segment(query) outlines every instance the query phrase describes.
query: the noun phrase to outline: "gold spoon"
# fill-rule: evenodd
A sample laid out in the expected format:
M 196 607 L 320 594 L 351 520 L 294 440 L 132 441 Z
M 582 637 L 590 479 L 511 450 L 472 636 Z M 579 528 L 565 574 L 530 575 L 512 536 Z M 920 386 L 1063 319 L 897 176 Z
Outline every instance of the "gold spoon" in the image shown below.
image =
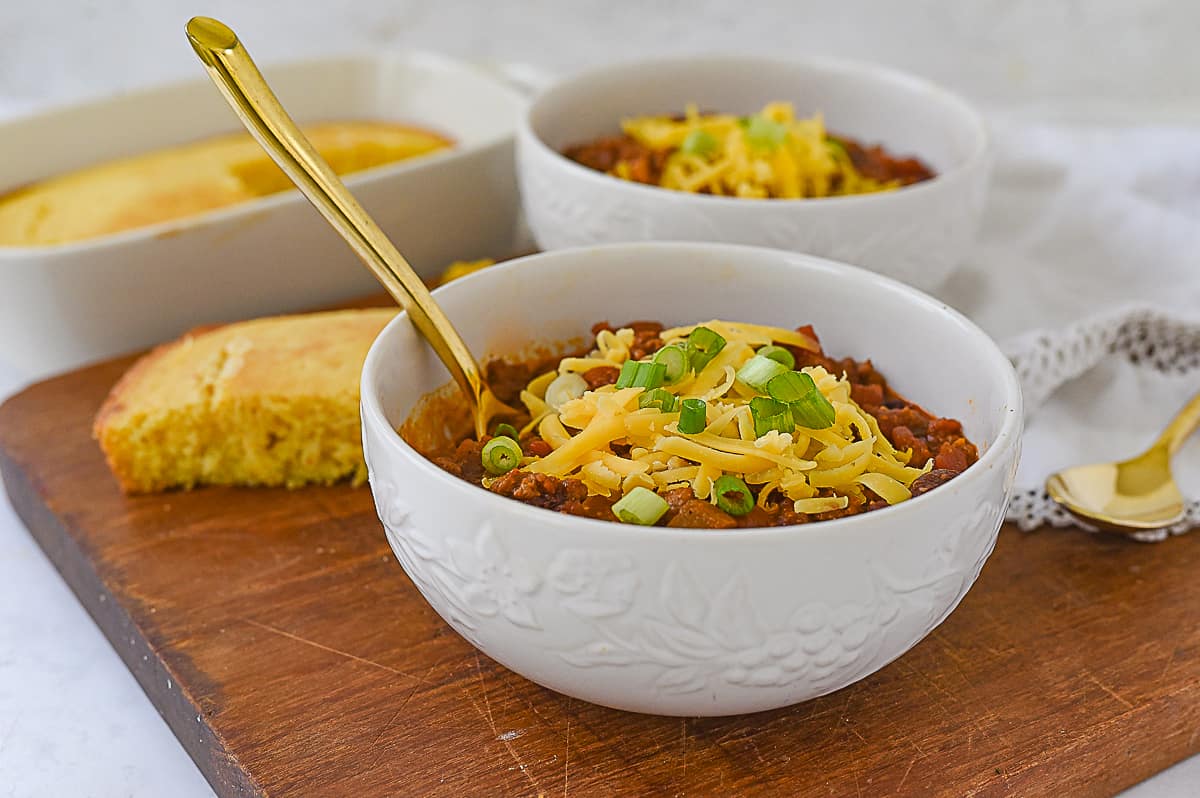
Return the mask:
M 254 138 L 368 267 L 392 297 L 407 311 L 409 318 L 449 370 L 471 404 L 476 434 L 483 436 L 491 419 L 516 412 L 498 400 L 488 387 L 470 350 L 411 266 L 351 194 L 283 108 L 233 30 L 219 21 L 205 17 L 194 17 L 187 25 L 187 36 L 215 84 Z
M 1071 467 L 1047 478 L 1046 489 L 1052 499 L 1079 518 L 1108 531 L 1127 533 L 1165 528 L 1181 521 L 1185 513 L 1184 500 L 1171 474 L 1170 460 L 1185 440 L 1200 424 L 1200 393 L 1180 411 L 1150 448 L 1132 459 L 1113 463 L 1100 463 Z

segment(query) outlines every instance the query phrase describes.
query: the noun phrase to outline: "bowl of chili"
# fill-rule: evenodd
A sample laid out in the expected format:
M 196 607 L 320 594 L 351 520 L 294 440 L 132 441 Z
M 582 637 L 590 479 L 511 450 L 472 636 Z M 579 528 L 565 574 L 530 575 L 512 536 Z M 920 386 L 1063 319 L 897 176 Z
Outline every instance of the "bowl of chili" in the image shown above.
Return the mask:
M 990 142 L 981 115 L 957 96 L 923 79 L 875 64 L 819 58 L 788 60 L 763 57 L 695 56 L 605 66 L 565 79 L 538 94 L 518 126 L 517 172 L 528 224 L 542 250 L 622 241 L 695 240 L 770 246 L 854 263 L 926 290 L 939 286 L 964 259 L 979 227 L 991 164 Z M 807 187 L 780 178 L 781 162 L 791 163 L 796 152 L 782 152 L 802 125 L 821 127 L 822 159 L 845 164 L 847 174 L 832 173 Z M 722 127 L 733 127 L 738 151 L 749 145 L 761 157 L 738 168 L 760 178 L 738 180 L 710 156 Z M 679 135 L 662 129 L 674 120 Z
M 1011 492 L 1020 445 L 1021 399 L 1013 368 L 988 336 L 956 312 L 914 289 L 859 268 L 785 251 L 717 244 L 647 243 L 564 250 L 514 260 L 440 288 L 436 295 L 475 352 L 494 364 L 491 383 L 499 392 L 529 391 L 529 376 L 549 365 L 594 357 L 597 337 L 622 344 L 635 386 L 603 383 L 595 365 L 571 362 L 559 375 L 578 376 L 587 386 L 543 384 L 542 399 L 557 402 L 566 424 L 590 397 L 634 391 L 653 399 L 633 415 L 672 414 L 660 437 L 705 441 L 694 412 L 685 423 L 686 381 L 651 385 L 679 364 L 663 353 L 701 327 L 727 339 L 725 358 L 740 342 L 735 332 L 773 330 L 736 369 L 746 407 L 758 397 L 785 404 L 792 433 L 826 424 L 821 408 L 796 408 L 808 383 L 800 374 L 845 381 L 844 403 L 834 387 L 824 387 L 837 415 L 855 407 L 872 416 L 881 435 L 943 476 L 922 487 L 911 481 L 907 500 L 856 507 L 854 512 L 807 513 L 782 490 L 772 494 L 778 512 L 752 506 L 765 488 L 748 478 L 739 485 L 713 480 L 716 502 L 668 495 L 670 483 L 603 493 L 579 472 L 564 477 L 531 467 L 565 450 L 526 429 L 522 418 L 480 442 L 464 438 L 465 411 L 440 363 L 402 314 L 382 332 L 366 359 L 361 383 L 364 448 L 377 509 L 391 548 L 412 582 L 448 624 L 484 653 L 535 682 L 575 697 L 620 709 L 671 715 L 726 715 L 785 706 L 839 689 L 868 675 L 907 651 L 941 622 L 967 593 L 992 549 Z M 598 457 L 635 462 L 631 441 L 619 439 L 597 445 Z M 712 339 L 702 335 L 687 357 L 720 359 Z M 673 505 L 661 514 L 639 499 L 638 489 Z M 779 439 L 779 429 L 767 429 L 748 445 Z M 815 349 L 798 346 L 814 329 L 821 334 Z

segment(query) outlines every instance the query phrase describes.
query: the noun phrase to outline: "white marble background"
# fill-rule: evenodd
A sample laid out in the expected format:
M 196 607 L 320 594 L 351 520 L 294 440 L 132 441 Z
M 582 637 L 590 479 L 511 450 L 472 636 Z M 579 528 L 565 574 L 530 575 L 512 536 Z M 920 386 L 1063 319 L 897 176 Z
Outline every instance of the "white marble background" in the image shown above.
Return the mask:
M 1200 49 L 1193 41 L 1200 24 L 1200 4 L 1191 0 L 766 0 L 753 4 L 699 0 L 665 0 L 661 2 L 362 0 L 322 3 L 234 0 L 0 0 L 0 117 L 201 73 L 182 33 L 187 17 L 200 13 L 219 17 L 237 29 L 260 63 L 363 48 L 424 48 L 479 60 L 524 61 L 557 73 L 625 57 L 667 52 L 752 51 L 775 54 L 816 53 L 881 61 L 935 79 L 987 108 L 1023 111 L 1032 117 L 1110 120 L 1197 118 L 1194 75 L 1200 74 Z M 121 663 L 8 508 L 0 499 L 0 796 L 210 796 L 210 790 Z M 1200 759 L 1193 759 L 1128 792 L 1128 798 L 1173 798 L 1200 794 Z M 0 397 L 20 387 L 23 375 L 0 372 Z
M 467 58 L 524 60 L 555 70 L 573 69 L 624 57 L 656 53 L 728 50 L 775 54 L 814 53 L 877 60 L 930 77 L 981 103 L 1033 105 L 1049 109 L 1086 102 L 1126 110 L 1131 106 L 1159 111 L 1195 106 L 1192 76 L 1200 73 L 1200 50 L 1193 43 L 1200 26 L 1200 3 L 1182 0 L 761 0 L 756 3 L 677 0 L 634 2 L 619 0 L 340 0 L 326 3 L 280 0 L 2 0 L 0 10 L 0 101 L 25 109 L 200 73 L 183 36 L 184 22 L 197 12 L 217 17 L 236 28 L 260 61 L 361 48 L 427 47 Z

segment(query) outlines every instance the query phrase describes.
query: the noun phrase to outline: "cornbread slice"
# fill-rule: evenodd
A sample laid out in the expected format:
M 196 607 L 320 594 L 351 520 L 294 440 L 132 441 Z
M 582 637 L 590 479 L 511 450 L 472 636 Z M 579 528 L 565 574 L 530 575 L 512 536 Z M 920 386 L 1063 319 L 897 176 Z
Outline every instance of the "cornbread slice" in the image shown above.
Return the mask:
M 202 213 L 293 188 L 293 184 L 247 133 L 226 135 L 111 161 L 61 175 L 0 196 L 0 246 L 45 246 L 79 241 Z M 347 174 L 451 147 L 447 138 L 421 129 L 387 122 L 365 121 L 339 121 L 304 126 L 308 139 L 338 174 Z
M 359 376 L 368 348 L 396 309 L 340 311 L 268 318 L 194 331 L 177 341 L 159 347 L 136 362 L 112 390 L 94 421 L 94 434 L 124 492 L 142 493 L 201 485 L 254 485 L 295 487 L 310 483 L 328 484 L 347 478 L 360 485 L 366 478 L 359 421 Z

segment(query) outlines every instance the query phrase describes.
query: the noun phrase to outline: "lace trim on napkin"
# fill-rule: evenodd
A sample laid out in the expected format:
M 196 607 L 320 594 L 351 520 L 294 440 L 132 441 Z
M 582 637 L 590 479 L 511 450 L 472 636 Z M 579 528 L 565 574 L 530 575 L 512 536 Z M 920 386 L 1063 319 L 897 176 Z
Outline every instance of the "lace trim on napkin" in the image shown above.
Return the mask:
M 1035 331 L 1006 342 L 1003 348 L 1012 361 L 1021 384 L 1027 412 L 1032 412 L 1065 383 L 1083 374 L 1111 355 L 1119 355 L 1139 366 L 1174 374 L 1185 374 L 1200 370 L 1200 321 L 1183 319 L 1147 307 L 1127 307 L 1112 312 L 1098 315 L 1057 331 Z M 1040 489 L 1017 490 L 1008 509 L 1007 518 L 1025 531 L 1044 525 L 1059 527 L 1074 525 L 1091 530 L 1057 505 Z M 1200 501 L 1189 502 L 1185 519 L 1174 527 L 1133 535 L 1139 541 L 1158 541 L 1200 525 Z

